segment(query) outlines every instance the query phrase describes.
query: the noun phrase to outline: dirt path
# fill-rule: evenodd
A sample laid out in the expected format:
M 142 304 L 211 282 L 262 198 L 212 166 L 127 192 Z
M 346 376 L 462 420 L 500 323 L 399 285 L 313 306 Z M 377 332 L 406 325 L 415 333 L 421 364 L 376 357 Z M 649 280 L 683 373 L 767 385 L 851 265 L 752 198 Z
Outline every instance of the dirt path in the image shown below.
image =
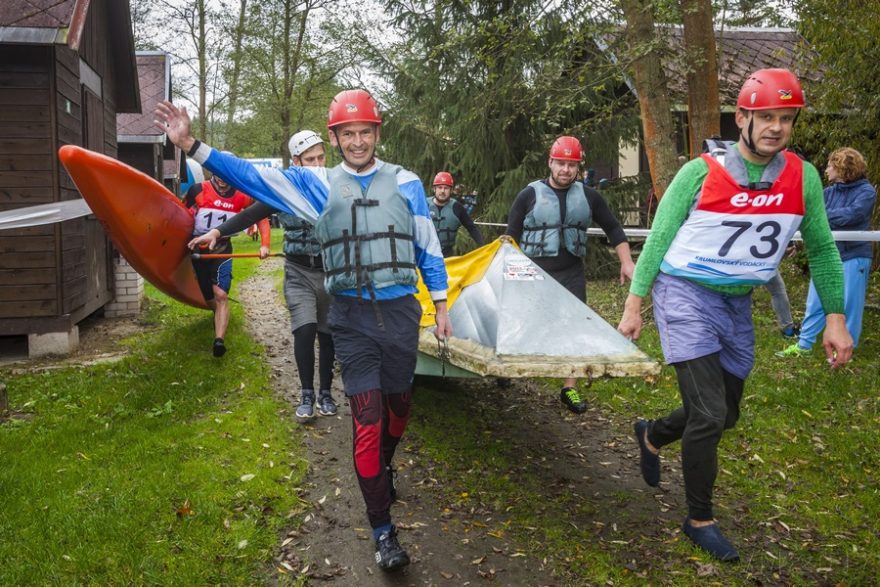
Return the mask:
M 419 439 L 405 436 L 396 458 L 399 468 L 399 499 L 391 511 L 401 531 L 401 540 L 414 561 L 403 573 L 388 575 L 378 570 L 373 561 L 373 543 L 352 465 L 350 412 L 338 376 L 332 389 L 341 409 L 337 417 L 319 417 L 314 423 L 303 425 L 305 457 L 310 463 L 303 498 L 313 505 L 300 529 L 285 536 L 277 563 L 311 577 L 311 584 L 326 583 L 342 586 L 401 585 L 476 585 L 491 581 L 491 585 L 532 586 L 567 584 L 564 563 L 547 555 L 523 552 L 522 547 L 476 531 L 465 535 L 455 529 L 480 527 L 479 520 L 490 516 L 496 525 L 505 523 L 504 510 L 471 512 L 448 508 L 431 481 L 434 464 L 417 454 Z M 595 410 L 580 418 L 562 411 L 555 395 L 530 382 L 517 383 L 512 389 L 501 390 L 490 380 L 463 383 L 456 400 L 471 402 L 474 414 L 489 414 L 485 425 L 530 456 L 546 480 L 546 499 L 571 491 L 595 504 L 592 515 L 574 515 L 570 524 L 597 527 L 596 540 L 607 543 L 622 565 L 645 556 L 635 537 L 647 537 L 664 526 L 657 519 L 658 511 L 680 511 L 681 496 L 658 490 L 652 501 L 637 473 L 636 449 L 624 423 L 610 421 Z M 295 406 L 298 400 L 298 387 L 287 312 L 270 276 L 280 262 L 263 262 L 256 277 L 240 285 L 239 300 L 243 301 L 251 334 L 266 347 L 276 389 Z M 664 473 L 674 488 L 679 474 L 668 461 Z M 505 418 L 491 416 L 497 405 L 504 405 Z M 627 507 L 626 523 L 618 525 L 616 521 L 623 507 Z M 629 557 L 629 542 L 640 554 Z

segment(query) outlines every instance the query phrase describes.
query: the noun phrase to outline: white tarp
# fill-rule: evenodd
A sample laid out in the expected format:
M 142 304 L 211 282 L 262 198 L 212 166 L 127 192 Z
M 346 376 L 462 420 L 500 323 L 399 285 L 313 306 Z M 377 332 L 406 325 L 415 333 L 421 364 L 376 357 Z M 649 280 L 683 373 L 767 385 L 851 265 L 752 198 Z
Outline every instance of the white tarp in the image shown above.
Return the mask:
M 86 216 L 93 213 L 84 199 L 78 199 L 9 210 L 0 212 L 0 230 L 23 228 L 60 222 Z
M 503 243 L 491 262 L 482 280 L 464 288 L 449 312 L 455 335 L 448 343 L 448 363 L 478 374 L 511 377 L 582 377 L 648 375 L 659 372 L 659 366 L 590 308 L 574 296 L 510 243 Z M 431 333 L 423 332 L 421 350 L 436 355 L 438 346 Z M 625 297 L 627 290 L 621 286 L 621 298 Z

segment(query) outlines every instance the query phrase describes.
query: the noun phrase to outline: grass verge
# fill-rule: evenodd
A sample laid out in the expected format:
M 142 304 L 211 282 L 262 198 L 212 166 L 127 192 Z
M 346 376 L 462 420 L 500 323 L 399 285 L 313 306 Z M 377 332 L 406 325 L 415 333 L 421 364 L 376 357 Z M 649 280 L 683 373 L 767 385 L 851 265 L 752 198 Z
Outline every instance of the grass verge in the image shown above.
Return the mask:
M 877 483 L 880 464 L 875 442 L 880 418 L 878 344 L 880 314 L 867 310 L 862 339 L 849 368 L 831 372 L 819 344 L 808 358 L 780 359 L 773 354 L 790 343 L 780 336 L 766 290 L 759 288 L 754 295 L 757 365 L 746 385 L 740 421 L 722 440 L 719 451 L 720 470 L 715 497 L 718 521 L 738 546 L 744 561 L 737 565 L 720 565 L 692 547 L 678 530 L 686 511 L 671 510 L 639 481 L 634 441 L 629 438 L 635 417 L 657 417 L 680 405 L 675 373 L 667 366 L 655 382 L 622 379 L 597 382 L 583 394 L 611 422 L 612 433 L 633 443 L 627 483 L 598 497 L 586 495 L 576 481 L 551 494 L 542 464 L 547 456 L 534 452 L 528 439 L 507 437 L 504 429 L 509 405 L 477 402 L 467 396 L 466 386 L 453 398 L 448 385 L 420 388 L 412 430 L 420 449 L 438 464 L 435 471 L 449 507 L 508 512 L 511 521 L 502 530 L 525 551 L 547 553 L 561 585 L 874 585 L 880 573 L 880 490 Z M 611 281 L 588 283 L 590 305 L 614 325 L 620 318 L 625 291 Z M 808 279 L 788 263 L 783 266 L 795 317 L 802 317 Z M 653 357 L 663 358 L 655 327 L 648 321 L 639 346 Z M 868 292 L 869 305 L 877 306 L 880 290 L 875 279 Z M 678 444 L 664 450 L 667 465 L 678 462 Z M 668 489 L 683 504 L 683 489 L 677 483 Z M 608 518 L 612 518 L 616 535 L 608 539 Z M 575 436 L 573 442 L 588 444 L 597 440 Z
M 0 585 L 252 585 L 266 580 L 281 528 L 295 523 L 287 515 L 305 509 L 296 496 L 306 467 L 285 405 L 273 393 L 261 352 L 243 331 L 241 306 L 232 303 L 232 318 L 227 338 L 231 351 L 219 361 L 211 355 L 212 314 L 173 302 L 149 286 L 142 332 L 122 342 L 128 357 L 114 364 L 15 374 L 0 371 L 0 379 L 6 381 L 12 410 L 23 415 L 0 426 Z M 235 260 L 235 278 L 240 281 L 253 272 L 256 260 Z M 237 251 L 246 252 L 257 247 L 249 239 L 237 238 Z

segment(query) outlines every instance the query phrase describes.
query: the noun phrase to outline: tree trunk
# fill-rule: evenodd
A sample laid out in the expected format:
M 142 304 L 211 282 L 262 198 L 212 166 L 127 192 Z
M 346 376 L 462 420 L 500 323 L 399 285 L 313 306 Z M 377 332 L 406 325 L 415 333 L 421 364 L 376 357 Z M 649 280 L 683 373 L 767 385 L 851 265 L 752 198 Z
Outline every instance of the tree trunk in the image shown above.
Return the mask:
M 239 81 L 243 57 L 242 52 L 242 48 L 245 26 L 245 20 L 247 4 L 247 0 L 240 0 L 240 7 L 237 27 L 234 32 L 233 51 L 231 57 L 233 61 L 233 66 L 228 91 L 229 98 L 225 130 L 224 144 L 227 151 L 230 147 L 230 130 L 235 119 L 239 90 Z
M 198 104 L 199 120 L 199 137 L 203 140 L 211 142 L 207 132 L 207 56 L 206 23 L 207 17 L 206 13 L 205 0 L 198 0 L 196 17 L 198 21 L 198 28 L 199 34 L 196 43 L 198 58 L 198 88 L 199 100 Z
M 291 119 L 293 104 L 293 92 L 297 82 L 299 69 L 301 64 L 303 44 L 306 36 L 308 18 L 312 5 L 311 0 L 307 0 L 298 16 L 300 20 L 296 39 L 290 39 L 293 28 L 293 19 L 297 17 L 293 11 L 293 0 L 287 0 L 285 4 L 285 18 L 284 31 L 285 39 L 283 45 L 283 69 L 282 92 L 280 98 L 279 109 L 282 135 L 285 146 L 289 137 L 293 134 Z M 289 153 L 287 149 L 283 149 L 283 165 L 287 168 Z
M 654 190 L 659 200 L 678 169 L 675 144 L 675 129 L 671 111 L 672 105 L 668 96 L 668 86 L 659 53 L 654 49 L 657 39 L 650 0 L 622 0 L 622 6 L 627 22 L 626 37 L 632 58 L 634 82 L 638 96 L 643 127 L 644 141 Z
M 692 158 L 702 150 L 702 141 L 714 135 L 720 135 L 720 106 L 716 47 L 713 24 L 713 12 L 711 0 L 681 0 L 681 7 L 683 15 L 683 30 L 685 53 L 685 61 L 687 65 L 689 151 Z

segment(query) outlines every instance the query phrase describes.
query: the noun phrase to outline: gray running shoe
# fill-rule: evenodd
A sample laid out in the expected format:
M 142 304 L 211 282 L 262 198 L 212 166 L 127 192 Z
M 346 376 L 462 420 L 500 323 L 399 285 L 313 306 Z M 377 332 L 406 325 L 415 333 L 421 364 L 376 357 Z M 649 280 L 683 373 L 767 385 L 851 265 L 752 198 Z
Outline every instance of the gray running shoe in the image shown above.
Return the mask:
M 332 416 L 337 414 L 337 406 L 334 401 L 330 390 L 321 390 L 318 397 L 318 402 L 317 400 L 319 414 L 323 416 Z
M 302 421 L 309 421 L 315 419 L 315 394 L 313 390 L 303 390 L 302 393 L 300 405 L 296 408 L 296 418 Z

